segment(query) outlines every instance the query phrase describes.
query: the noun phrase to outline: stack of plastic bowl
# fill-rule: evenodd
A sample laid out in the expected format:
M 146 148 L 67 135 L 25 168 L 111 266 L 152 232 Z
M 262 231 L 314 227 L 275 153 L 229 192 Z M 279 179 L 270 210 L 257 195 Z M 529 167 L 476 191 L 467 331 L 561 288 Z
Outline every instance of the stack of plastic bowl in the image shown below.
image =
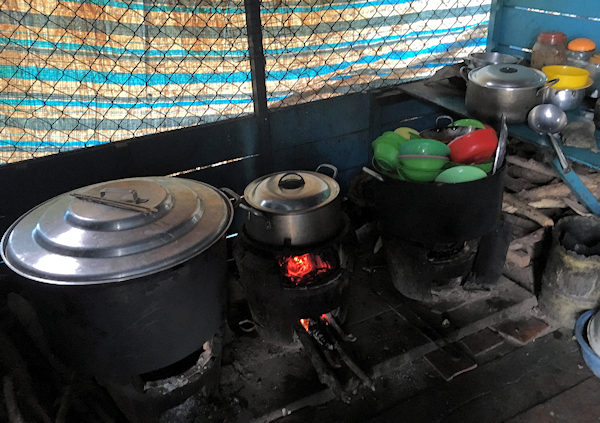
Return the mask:
M 558 106 L 563 110 L 571 110 L 577 108 L 582 102 L 585 97 L 586 89 L 592 85 L 593 81 L 588 70 L 582 68 L 571 66 L 552 65 L 543 67 L 542 70 L 550 80 L 557 80 L 557 82 L 543 89 L 542 102 L 554 104 Z
M 379 169 L 388 174 L 396 174 L 396 170 L 399 164 L 398 158 L 399 154 L 399 147 L 412 137 L 418 137 L 418 133 L 416 130 L 409 128 L 398 128 L 394 131 L 387 131 L 373 141 L 372 145 L 374 153 L 374 160 Z
M 436 178 L 448 161 L 448 157 L 450 150 L 447 145 L 439 141 L 428 139 L 412 139 L 400 145 L 399 149 L 398 164 L 397 171 L 399 176 L 408 180 L 424 182 L 432 181 Z
M 374 154 L 375 167 L 381 173 L 391 178 L 411 181 L 426 182 L 458 183 L 471 181 L 483 178 L 492 170 L 494 155 L 498 143 L 498 139 L 495 132 L 491 127 L 473 119 L 462 119 L 452 123 L 450 129 L 461 127 L 468 127 L 469 131 L 447 131 L 443 128 L 427 131 L 431 133 L 446 136 L 446 132 L 459 134 L 448 143 L 433 139 L 420 137 L 416 130 L 408 128 L 399 128 L 394 131 L 385 132 L 372 143 Z

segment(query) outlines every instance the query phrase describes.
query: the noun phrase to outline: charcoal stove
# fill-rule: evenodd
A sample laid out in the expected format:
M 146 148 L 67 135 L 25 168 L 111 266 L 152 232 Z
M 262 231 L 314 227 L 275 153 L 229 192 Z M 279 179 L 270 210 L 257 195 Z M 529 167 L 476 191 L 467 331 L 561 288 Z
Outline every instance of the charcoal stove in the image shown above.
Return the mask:
M 395 288 L 406 297 L 421 301 L 431 301 L 436 299 L 436 291 L 450 291 L 470 278 L 479 282 L 491 283 L 499 278 L 508 245 L 505 235 L 507 228 L 501 217 L 503 178 L 506 166 L 502 166 L 496 173 L 479 180 L 459 184 L 422 183 L 393 179 L 382 174 L 376 179 L 371 179 L 363 190 L 366 202 L 373 205 L 380 230 L 387 261 Z
M 104 386 L 119 408 L 131 423 L 159 422 L 164 412 L 177 406 L 196 394 L 206 398 L 218 391 L 221 363 L 222 339 L 222 330 L 219 330 L 211 339 L 207 340 L 201 348 L 183 359 L 163 368 L 152 371 L 124 380 L 105 380 L 99 379 L 99 383 Z
M 344 293 L 348 282 L 348 260 L 344 247 L 345 239 L 348 233 L 348 219 L 344 219 L 346 224 L 342 230 L 333 238 L 313 245 L 303 247 L 275 246 L 258 242 L 249 237 L 244 230 L 240 231 L 234 245 L 234 255 L 240 275 L 240 282 L 244 289 L 252 317 L 259 334 L 265 341 L 279 345 L 289 345 L 296 339 L 294 334 L 300 319 L 319 319 L 321 315 L 331 313 L 339 320 L 343 320 L 345 313 Z

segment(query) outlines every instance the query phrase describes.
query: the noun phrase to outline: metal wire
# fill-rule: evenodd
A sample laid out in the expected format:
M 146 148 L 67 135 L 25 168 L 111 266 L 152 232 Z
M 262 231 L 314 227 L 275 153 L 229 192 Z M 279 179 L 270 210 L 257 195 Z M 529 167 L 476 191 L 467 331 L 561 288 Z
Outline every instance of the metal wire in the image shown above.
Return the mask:
M 7 163 L 183 127 L 236 117 L 253 112 L 253 103 L 244 0 L 60 0 L 0 0 L 0 163 Z M 484 48 L 491 0 L 344 0 L 263 0 L 261 5 L 268 105 L 273 108 L 382 87 L 429 75 L 441 66 Z

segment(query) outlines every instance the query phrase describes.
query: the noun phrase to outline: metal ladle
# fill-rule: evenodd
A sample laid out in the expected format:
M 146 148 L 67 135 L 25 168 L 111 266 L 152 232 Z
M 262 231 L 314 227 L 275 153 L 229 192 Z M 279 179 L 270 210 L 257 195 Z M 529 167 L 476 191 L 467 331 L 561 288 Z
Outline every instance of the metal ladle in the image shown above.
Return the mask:
M 554 104 L 542 104 L 534 107 L 528 114 L 528 123 L 530 128 L 539 133 L 547 135 L 553 148 L 555 151 L 562 169 L 566 173 L 570 171 L 570 167 L 564 154 L 559 145 L 555 134 L 561 131 L 567 124 L 567 117 L 564 111 Z

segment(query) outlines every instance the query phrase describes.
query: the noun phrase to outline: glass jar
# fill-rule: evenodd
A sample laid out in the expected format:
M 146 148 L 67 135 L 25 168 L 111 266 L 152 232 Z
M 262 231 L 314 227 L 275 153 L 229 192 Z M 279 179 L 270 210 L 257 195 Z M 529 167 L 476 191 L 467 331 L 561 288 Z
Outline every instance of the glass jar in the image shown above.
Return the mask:
M 596 102 L 595 107 L 594 122 L 596 126 L 596 128 L 600 129 L 600 100 L 599 98 Z
M 566 59 L 567 65 L 585 68 L 587 67 L 587 64 L 594 53 L 595 47 L 595 43 L 591 40 L 584 38 L 576 38 L 569 42 L 567 46 Z
M 566 35 L 564 33 L 555 31 L 543 32 L 538 35 L 537 40 L 532 49 L 531 58 L 531 67 L 539 69 L 548 65 L 563 65 L 566 61 L 567 39 Z

